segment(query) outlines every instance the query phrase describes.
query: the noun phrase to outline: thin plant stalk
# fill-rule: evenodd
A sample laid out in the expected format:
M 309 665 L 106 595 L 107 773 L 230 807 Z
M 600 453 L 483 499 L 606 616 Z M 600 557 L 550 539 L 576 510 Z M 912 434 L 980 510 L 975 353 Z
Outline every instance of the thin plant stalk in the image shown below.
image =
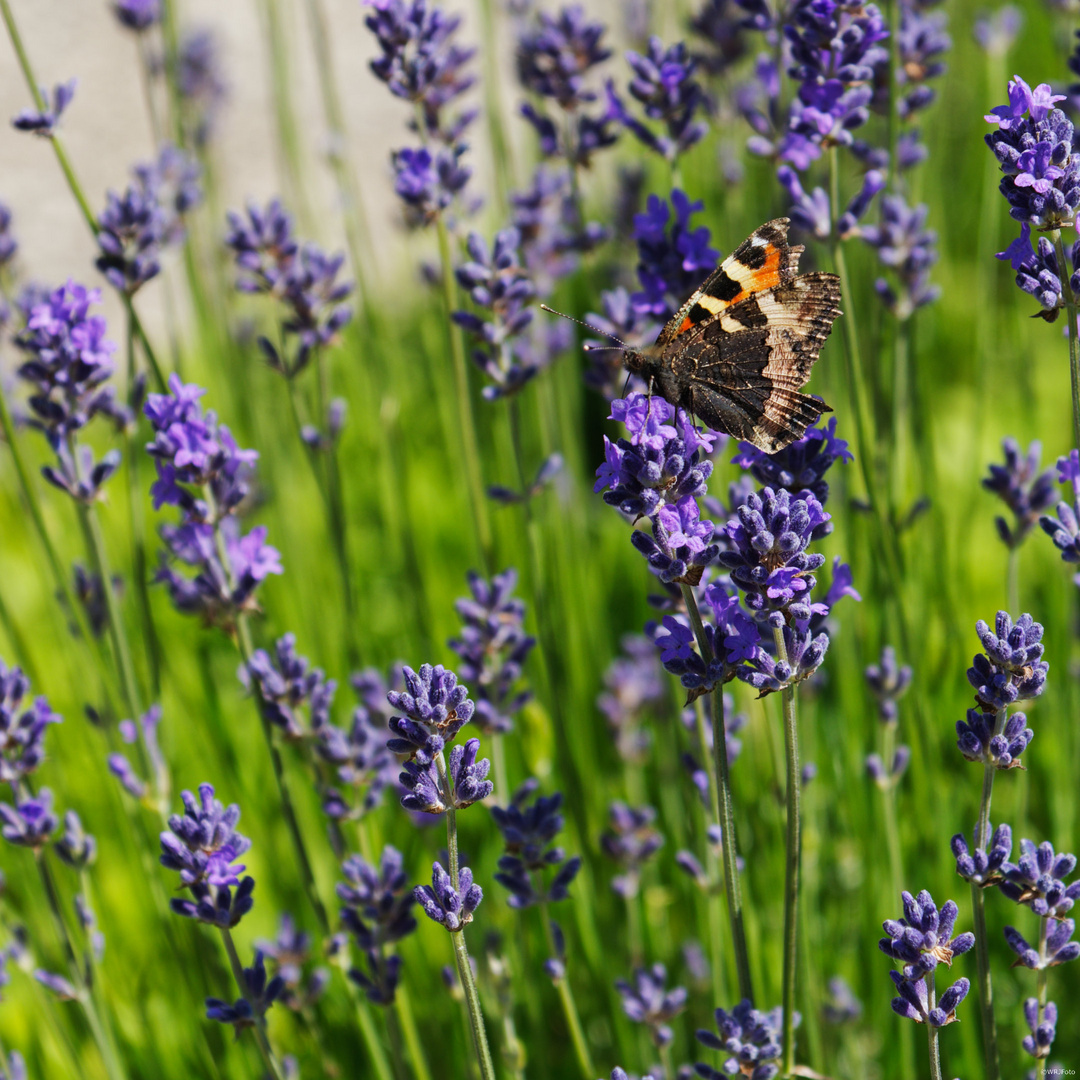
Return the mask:
M 100 1053 L 110 1080 L 124 1080 L 126 1073 L 119 1061 L 113 1044 L 107 1032 L 92 996 L 86 973 L 81 966 L 63 916 L 58 892 L 44 852 L 35 852 L 35 860 L 63 949 L 67 958 L 69 971 L 73 978 L 78 992 L 77 999 L 83 1009 L 95 1043 Z
M 465 941 L 464 927 L 451 933 L 459 979 L 463 988 L 474 1049 L 483 1080 L 495 1080 L 495 1073 L 487 1038 L 479 995 Z M 449 869 L 451 884 L 455 891 L 459 891 L 459 861 L 455 803 L 452 780 L 447 769 L 444 752 L 440 751 L 436 759 L 436 765 L 441 785 L 446 796 L 447 838 Z
M 405 1042 L 406 1052 L 409 1058 L 415 1080 L 433 1080 L 416 1024 L 406 986 L 400 986 L 396 989 L 394 1006 Z
M 241 962 L 237 953 L 230 931 L 222 926 L 220 932 L 238 988 L 244 1000 L 253 1006 L 252 1011 L 257 1017 L 256 1021 L 251 1027 L 262 1059 L 274 1080 L 284 1080 L 285 1074 L 272 1049 L 268 1038 L 265 1014 L 258 1014 L 250 1000 Z
M 939 1039 L 939 1028 L 930 1023 L 926 1023 L 930 1066 L 931 1080 L 943 1080 L 940 1058 Z M 930 971 L 925 977 L 928 996 L 928 1012 L 936 1006 L 935 977 L 934 972 Z
M 270 756 L 283 814 L 298 862 L 300 874 L 304 889 L 313 908 L 323 934 L 329 936 L 332 930 L 326 908 L 318 892 L 311 861 L 296 814 L 281 754 L 273 738 L 272 728 L 257 700 L 256 704 L 265 740 Z M 253 651 L 250 629 L 245 615 L 240 614 L 236 621 L 235 642 L 245 665 L 250 661 Z
M 1009 550 L 1006 577 L 1006 592 L 1009 611 L 1021 612 L 1019 596 L 1019 547 L 1015 546 Z
M 558 992 L 581 1072 L 584 1080 L 594 1080 L 596 1073 L 581 1023 L 570 983 L 565 972 L 562 976 L 553 980 Z M 557 956 L 557 950 L 546 901 L 540 903 L 540 912 L 545 934 L 545 939 L 549 955 L 553 957 Z
M 988 939 L 986 925 L 984 889 L 972 881 L 971 888 L 977 969 L 978 993 L 981 1015 L 984 1054 L 987 1080 L 1000 1080 L 999 1054 L 993 998 Z M 989 842 L 991 800 L 996 769 L 988 762 L 984 767 L 982 791 L 978 821 L 973 839 L 977 849 L 986 852 Z M 1007 715 L 1006 708 L 996 712 L 994 731 L 995 736 L 1004 729 Z
M 737 865 L 737 845 L 724 722 L 723 688 L 716 687 L 710 695 L 713 736 L 713 767 L 717 797 L 716 813 L 721 832 L 724 879 L 740 997 L 754 1001 L 753 990 L 746 939 L 744 914 Z M 680 587 L 700 653 L 704 657 L 708 655 L 709 647 L 693 588 L 683 582 Z
M 785 742 L 786 780 L 786 830 L 783 961 L 781 1006 L 783 1011 L 783 1076 L 794 1076 L 795 1062 L 794 1014 L 798 951 L 797 942 L 799 877 L 801 848 L 801 773 L 795 686 L 787 686 L 781 692 Z M 787 654 L 782 629 L 775 627 L 774 632 L 778 660 L 787 662 Z
M 1046 946 L 1051 924 L 1051 916 L 1040 917 L 1039 957 L 1042 964 L 1037 973 L 1037 1018 L 1036 1029 L 1042 1023 L 1048 999 L 1046 956 Z M 1038 1080 L 1045 1080 L 1047 1060 L 1045 1056 L 1039 1058 L 1037 1064 L 1037 1074 Z
M 1060 229 L 1055 229 L 1050 234 L 1056 249 L 1062 293 L 1065 304 L 1068 321 L 1068 333 L 1072 410 L 1073 414 L 1073 445 L 1080 448 L 1080 345 L 1077 340 L 1078 331 L 1077 322 L 1077 305 L 1070 281 L 1069 263 Z

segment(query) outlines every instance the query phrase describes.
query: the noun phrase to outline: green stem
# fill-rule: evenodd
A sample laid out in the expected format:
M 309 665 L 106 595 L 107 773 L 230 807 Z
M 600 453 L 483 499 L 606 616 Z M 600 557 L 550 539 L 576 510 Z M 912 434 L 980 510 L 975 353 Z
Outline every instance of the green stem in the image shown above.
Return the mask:
M 260 1053 L 266 1066 L 274 1080 L 284 1080 L 285 1074 L 274 1054 L 269 1042 L 265 1014 L 257 1011 L 255 1004 L 251 1001 L 241 962 L 237 953 L 230 931 L 221 927 L 221 933 L 232 971 L 242 998 L 248 1002 L 257 1018 L 252 1030 Z
M 461 442 L 470 502 L 479 552 L 485 575 L 489 575 L 493 563 L 492 538 L 483 488 L 480 456 L 474 419 L 462 330 L 450 317 L 458 306 L 449 233 L 444 218 L 440 214 L 436 221 L 441 268 L 441 278 L 449 330 Z
M 558 992 L 573 1044 L 583 1080 L 595 1080 L 596 1072 L 580 1020 L 572 990 L 565 972 L 562 976 L 552 980 Z M 548 953 L 554 959 L 558 954 L 547 908 L 547 904 L 544 900 L 540 905 L 540 911 Z
M 713 735 L 713 767 L 717 797 L 715 811 L 721 831 L 724 880 L 740 996 L 753 1002 L 754 998 L 746 940 L 745 923 L 737 863 L 737 843 L 724 722 L 723 688 L 717 685 L 710 694 Z M 700 652 L 703 658 L 709 655 L 710 649 L 692 586 L 682 583 L 680 588 Z
M 350 998 L 353 1002 L 358 1026 L 370 1059 L 371 1065 L 377 1080 L 395 1080 L 368 1005 L 362 998 L 356 985 L 348 974 L 349 967 L 348 950 L 343 948 L 338 953 L 335 963 L 341 973 Z
M 417 1028 L 406 987 L 403 985 L 398 987 L 395 998 L 395 1005 L 410 1062 L 415 1080 L 432 1080 L 426 1057 Z
M 994 1011 L 989 949 L 986 926 L 984 890 L 974 881 L 971 885 L 977 968 L 977 976 L 987 1080 L 999 1080 L 1000 1074 L 999 1052 Z M 996 769 L 988 762 L 984 768 L 979 816 L 973 838 L 974 844 L 979 851 L 987 851 L 990 840 L 990 817 L 992 793 Z M 1003 731 L 1007 716 L 1007 709 L 1000 709 L 995 715 L 994 736 Z
M 783 1076 L 794 1076 L 795 1062 L 795 987 L 797 971 L 797 924 L 801 836 L 801 775 L 795 686 L 788 686 L 781 690 L 785 739 L 786 779 L 786 843 L 784 909 L 784 933 L 782 987 L 783 1035 Z M 774 628 L 774 635 L 778 661 L 788 662 L 782 628 Z
M 1010 612 L 1021 612 L 1019 596 L 1019 546 L 1010 549 L 1007 565 L 1006 584 L 1007 601 Z
M 14 423 L 3 388 L 0 385 L 0 422 L 15 468 L 24 501 L 55 580 L 56 587 L 62 594 L 67 612 L 74 621 L 80 636 L 89 648 L 94 639 L 82 605 L 76 598 L 45 524 L 44 517 L 18 440 Z
M 311 862 L 295 811 L 282 757 L 274 740 L 272 728 L 259 702 L 255 701 L 265 740 L 270 756 L 283 814 L 297 860 L 303 887 L 314 910 L 323 934 L 329 936 L 331 927 L 328 915 L 317 888 Z M 242 659 L 245 665 L 250 661 L 253 651 L 250 629 L 245 614 L 240 614 L 237 619 L 235 640 Z
M 459 978 L 464 992 L 475 1053 L 483 1080 L 495 1080 L 495 1073 L 487 1038 L 479 995 L 466 945 L 463 927 L 451 934 Z M 447 839 L 449 870 L 452 885 L 456 892 L 459 888 L 459 863 L 455 800 L 452 780 L 448 772 L 444 753 L 440 751 L 436 759 L 436 765 L 447 808 Z
M 1046 946 L 1051 924 L 1051 916 L 1040 918 L 1039 956 L 1042 963 L 1037 973 L 1037 1027 L 1042 1022 L 1048 999 L 1046 956 Z M 1046 1057 L 1040 1057 L 1038 1061 L 1038 1080 L 1044 1080 L 1046 1073 Z
M 113 585 L 111 571 L 99 518 L 95 506 L 79 503 L 78 509 L 90 549 L 89 553 L 95 574 L 100 578 L 106 605 L 110 641 L 118 669 L 124 700 L 133 720 L 137 721 L 142 712 L 130 647 L 125 630 L 116 593 Z
M 1062 289 L 1068 320 L 1068 332 L 1073 420 L 1074 446 L 1080 448 L 1080 347 L 1077 340 L 1077 306 L 1070 282 L 1069 268 L 1071 263 L 1067 257 L 1060 229 L 1055 229 L 1050 234 L 1056 249 Z

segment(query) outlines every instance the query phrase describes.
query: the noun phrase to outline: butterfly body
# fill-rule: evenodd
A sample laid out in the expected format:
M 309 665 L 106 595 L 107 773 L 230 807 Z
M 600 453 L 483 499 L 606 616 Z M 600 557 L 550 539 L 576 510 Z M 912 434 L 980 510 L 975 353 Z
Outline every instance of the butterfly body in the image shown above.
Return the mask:
M 644 350 L 627 350 L 622 361 L 629 370 L 641 376 L 654 392 L 713 427 L 772 454 L 801 436 L 829 408 L 822 400 L 800 393 L 839 312 L 840 285 L 836 275 L 820 273 L 797 274 L 802 247 L 787 244 L 788 219 L 780 218 L 761 226 L 700 286 L 662 330 L 655 344 Z

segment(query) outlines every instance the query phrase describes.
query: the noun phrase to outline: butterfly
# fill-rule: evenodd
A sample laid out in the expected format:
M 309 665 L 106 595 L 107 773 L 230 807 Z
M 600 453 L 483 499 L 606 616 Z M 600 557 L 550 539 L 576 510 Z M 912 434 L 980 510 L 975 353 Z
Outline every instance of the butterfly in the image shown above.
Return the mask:
M 797 275 L 803 245 L 788 245 L 789 218 L 779 218 L 761 225 L 705 280 L 664 327 L 653 346 L 641 350 L 627 349 L 622 359 L 626 368 L 646 380 L 650 389 L 715 430 L 722 431 L 771 455 L 796 440 L 830 408 L 819 398 L 800 393 L 840 310 L 841 291 L 837 275 L 820 272 Z

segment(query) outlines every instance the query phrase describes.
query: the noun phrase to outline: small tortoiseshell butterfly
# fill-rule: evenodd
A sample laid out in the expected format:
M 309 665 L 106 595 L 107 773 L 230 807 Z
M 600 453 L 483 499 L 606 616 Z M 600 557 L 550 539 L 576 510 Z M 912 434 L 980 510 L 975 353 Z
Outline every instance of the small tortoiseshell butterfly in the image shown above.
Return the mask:
M 840 289 L 838 276 L 818 271 L 798 276 L 798 263 L 804 247 L 788 245 L 789 218 L 778 218 L 759 227 L 711 274 L 664 327 L 653 346 L 642 350 L 627 349 L 622 362 L 673 406 L 680 407 L 714 429 L 754 445 L 768 454 L 777 452 L 800 437 L 829 407 L 821 399 L 800 393 L 840 310 Z

